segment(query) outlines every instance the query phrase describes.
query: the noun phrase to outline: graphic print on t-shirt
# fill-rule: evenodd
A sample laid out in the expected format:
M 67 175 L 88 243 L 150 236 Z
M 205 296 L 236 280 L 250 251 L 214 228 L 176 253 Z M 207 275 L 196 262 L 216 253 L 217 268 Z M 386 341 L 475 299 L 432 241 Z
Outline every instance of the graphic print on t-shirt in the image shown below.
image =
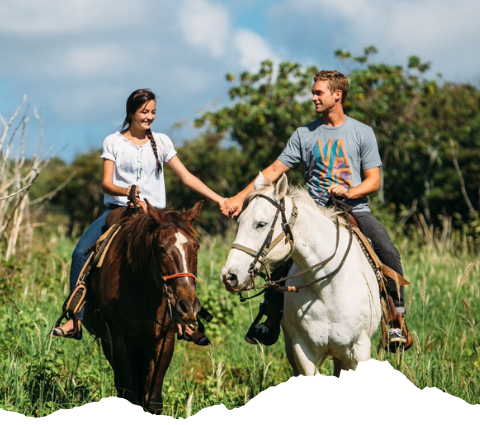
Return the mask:
M 331 138 L 328 143 L 323 146 L 320 138 L 317 144 L 315 144 L 313 149 L 316 165 L 320 171 L 319 176 L 319 185 L 320 193 L 325 192 L 330 185 L 339 184 L 348 189 L 352 188 L 353 186 L 351 179 L 352 173 L 345 149 L 343 139 L 338 139 L 334 141 Z

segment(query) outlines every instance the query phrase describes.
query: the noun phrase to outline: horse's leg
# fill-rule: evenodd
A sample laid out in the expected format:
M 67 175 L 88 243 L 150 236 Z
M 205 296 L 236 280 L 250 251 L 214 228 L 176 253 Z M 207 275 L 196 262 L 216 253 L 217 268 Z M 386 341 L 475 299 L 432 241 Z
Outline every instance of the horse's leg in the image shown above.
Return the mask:
M 285 331 L 284 330 L 284 335 L 285 347 L 287 358 L 293 370 L 293 376 L 297 376 L 301 374 L 300 373 L 296 365 L 294 351 L 292 341 Z
M 353 348 L 354 356 L 357 362 L 361 362 L 369 360 L 371 357 L 371 338 L 367 335 L 366 331 L 363 331 L 358 341 L 355 343 Z
M 314 354 L 306 342 L 299 338 L 294 337 L 293 346 L 293 355 L 297 369 L 298 373 L 305 376 L 313 376 L 315 373 L 317 359 L 322 358 L 323 354 L 319 356 Z
M 175 336 L 173 332 L 169 331 L 165 337 L 160 340 L 153 358 L 149 367 L 147 378 L 145 383 L 146 387 L 145 396 L 145 409 L 154 414 L 161 414 L 163 409 L 163 405 L 162 390 L 164 378 L 167 370 L 171 362 L 174 350 Z
M 351 349 L 346 350 L 345 355 L 341 358 L 334 360 L 334 375 L 339 377 L 341 370 L 356 370 L 359 361 L 365 361 L 370 359 L 371 341 L 366 332 L 364 330 L 356 343 L 354 343 Z
M 114 354 L 111 362 L 114 375 L 115 386 L 119 397 L 124 398 L 134 404 L 138 404 L 138 400 L 134 385 L 133 378 L 134 373 L 133 368 L 131 345 L 124 341 L 123 337 L 117 337 L 112 334 L 112 351 Z

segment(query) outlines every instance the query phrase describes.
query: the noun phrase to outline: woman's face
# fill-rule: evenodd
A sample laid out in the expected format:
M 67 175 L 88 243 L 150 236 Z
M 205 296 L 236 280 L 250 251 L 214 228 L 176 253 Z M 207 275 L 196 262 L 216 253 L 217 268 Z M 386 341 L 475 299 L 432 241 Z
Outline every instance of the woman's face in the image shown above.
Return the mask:
M 155 119 L 156 111 L 156 103 L 153 99 L 139 108 L 132 117 L 131 126 L 137 129 L 141 129 L 146 130 L 150 129 L 152 124 Z

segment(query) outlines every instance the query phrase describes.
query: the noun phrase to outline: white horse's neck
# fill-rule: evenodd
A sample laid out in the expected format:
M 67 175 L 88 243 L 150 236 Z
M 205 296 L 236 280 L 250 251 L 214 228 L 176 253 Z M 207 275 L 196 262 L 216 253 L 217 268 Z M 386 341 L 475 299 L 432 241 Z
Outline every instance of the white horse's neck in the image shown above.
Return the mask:
M 292 257 L 297 266 L 301 269 L 305 269 L 317 264 L 331 256 L 335 250 L 337 235 L 337 228 L 334 222 L 321 211 L 319 207 L 298 202 L 296 202 L 299 210 L 297 220 L 293 229 L 293 233 L 295 244 L 295 248 Z M 341 236 L 339 246 L 335 257 L 324 267 L 320 270 L 315 270 L 309 273 L 311 277 L 320 274 L 324 275 L 338 266 L 348 246 L 348 234 L 345 228 L 340 227 Z

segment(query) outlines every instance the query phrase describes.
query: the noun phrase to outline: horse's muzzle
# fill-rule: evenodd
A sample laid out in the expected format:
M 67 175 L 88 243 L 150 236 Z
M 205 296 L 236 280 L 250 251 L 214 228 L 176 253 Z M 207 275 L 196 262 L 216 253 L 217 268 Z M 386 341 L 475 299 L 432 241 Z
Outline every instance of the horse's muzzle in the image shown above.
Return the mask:
M 239 278 L 237 274 L 236 275 L 232 269 L 227 270 L 224 268 L 221 272 L 221 279 L 224 284 L 227 291 L 236 293 L 242 291 L 252 289 L 253 285 L 250 277 L 247 277 L 246 281 L 241 283 Z
M 196 321 L 196 317 L 201 308 L 201 304 L 197 297 L 193 299 L 181 298 L 176 301 L 175 308 L 177 313 L 180 320 L 181 324 L 188 325 L 193 323 Z

